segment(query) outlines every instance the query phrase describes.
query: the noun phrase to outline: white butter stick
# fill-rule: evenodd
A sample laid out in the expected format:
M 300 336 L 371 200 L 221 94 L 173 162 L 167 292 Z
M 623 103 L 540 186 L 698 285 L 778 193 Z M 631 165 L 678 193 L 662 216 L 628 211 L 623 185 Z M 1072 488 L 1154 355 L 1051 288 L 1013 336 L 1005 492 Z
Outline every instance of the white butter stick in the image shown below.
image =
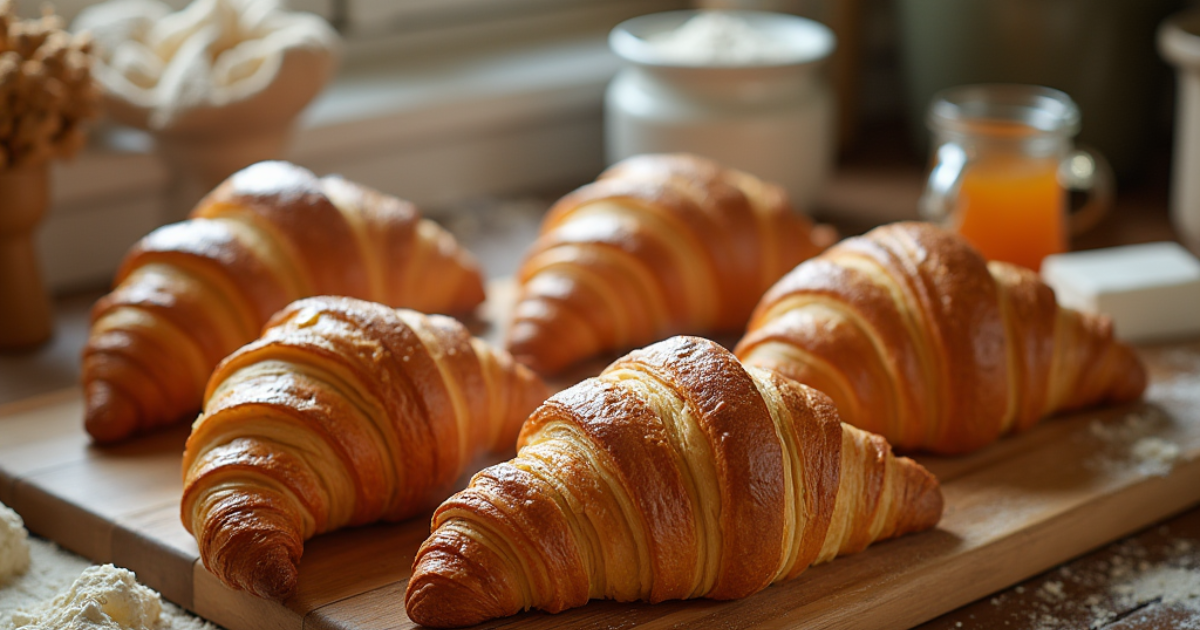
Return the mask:
M 1186 338 L 1200 335 L 1200 261 L 1176 242 L 1161 242 L 1061 254 L 1048 257 L 1042 262 L 1042 278 L 1055 290 L 1059 304 L 1082 311 L 1107 314 L 1113 319 L 1116 335 L 1126 341 L 1143 342 Z

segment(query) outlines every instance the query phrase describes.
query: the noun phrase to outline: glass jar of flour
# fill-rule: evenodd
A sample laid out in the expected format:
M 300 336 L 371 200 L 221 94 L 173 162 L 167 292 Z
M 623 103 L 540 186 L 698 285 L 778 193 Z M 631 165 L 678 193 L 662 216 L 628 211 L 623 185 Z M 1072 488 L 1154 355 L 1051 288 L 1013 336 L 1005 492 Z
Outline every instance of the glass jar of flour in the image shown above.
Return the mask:
M 751 11 L 674 11 L 643 16 L 620 23 L 609 36 L 610 48 L 627 63 L 608 86 L 605 111 L 606 156 L 610 163 L 638 153 L 692 152 L 784 186 L 797 207 L 807 208 L 831 172 L 837 135 L 833 95 L 822 65 L 836 47 L 833 32 L 817 22 L 786 14 Z

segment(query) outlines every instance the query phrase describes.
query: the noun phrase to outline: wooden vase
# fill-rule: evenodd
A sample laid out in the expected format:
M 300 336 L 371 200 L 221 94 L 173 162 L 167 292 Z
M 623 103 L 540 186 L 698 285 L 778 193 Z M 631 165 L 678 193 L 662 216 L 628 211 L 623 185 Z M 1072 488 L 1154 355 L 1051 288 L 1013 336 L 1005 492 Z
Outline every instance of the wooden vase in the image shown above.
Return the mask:
M 281 159 L 292 133 L 291 121 L 281 121 L 279 125 L 261 127 L 253 130 L 230 133 L 219 127 L 202 132 L 176 133 L 158 132 L 154 134 L 158 150 L 170 168 L 173 181 L 163 222 L 182 221 L 205 195 L 232 174 L 250 165 L 263 160 Z
M 49 205 L 49 162 L 42 161 L 35 164 L 0 170 L 0 351 L 27 349 L 46 341 L 52 335 L 53 323 L 51 304 L 43 282 L 34 244 L 34 231 Z

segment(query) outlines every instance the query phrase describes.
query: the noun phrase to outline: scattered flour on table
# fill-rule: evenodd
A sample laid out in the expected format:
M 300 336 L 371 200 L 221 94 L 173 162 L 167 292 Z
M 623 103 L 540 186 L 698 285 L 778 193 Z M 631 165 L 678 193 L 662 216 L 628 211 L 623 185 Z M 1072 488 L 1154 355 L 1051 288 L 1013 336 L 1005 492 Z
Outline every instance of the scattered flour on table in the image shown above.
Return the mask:
M 1152 380 L 1146 393 L 1147 399 L 1169 406 L 1176 404 L 1193 407 L 1200 404 L 1200 346 L 1170 349 L 1158 355 L 1158 360 L 1163 366 L 1179 371 L 1174 377 Z
M 1166 476 L 1186 456 L 1179 443 L 1172 442 L 1171 438 L 1187 434 L 1187 428 L 1172 425 L 1179 421 L 1171 419 L 1191 417 L 1200 406 L 1200 346 L 1161 351 L 1157 356 L 1156 363 L 1176 372 L 1173 376 L 1153 379 L 1148 388 L 1145 398 L 1148 403 L 1118 418 L 1093 419 L 1088 426 L 1088 437 L 1099 441 L 1101 448 L 1084 462 L 1088 468 L 1112 474 L 1133 470 L 1142 476 Z
M 132 572 L 107 564 L 86 568 L 71 587 L 53 599 L 31 608 L 18 610 L 12 617 L 13 626 L 25 630 L 56 630 L 68 628 L 82 630 L 150 630 L 158 627 L 163 605 L 158 593 L 138 583 Z
M 1131 467 L 1144 476 L 1167 476 L 1182 455 L 1180 447 L 1156 434 L 1169 426 L 1169 419 L 1155 407 L 1144 407 L 1131 412 L 1119 419 L 1110 421 L 1092 420 L 1088 427 L 1089 436 L 1100 441 L 1102 448 L 1092 455 L 1085 463 L 1089 468 L 1115 474 Z
M 990 608 L 1003 609 L 1000 623 L 992 612 L 986 625 L 962 624 L 965 629 L 1002 627 L 1025 630 L 1069 630 L 1102 628 L 1120 619 L 1135 622 L 1133 627 L 1153 627 L 1164 622 L 1156 605 L 1170 609 L 1176 615 L 1171 618 L 1172 630 L 1200 630 L 1200 544 L 1190 539 L 1169 537 L 1169 530 L 1162 528 L 1159 533 L 1167 538 L 1148 547 L 1136 540 L 1128 540 L 1117 545 L 1113 555 L 1077 562 L 1072 567 L 1064 566 L 1028 584 L 989 598 Z M 1145 615 L 1145 623 L 1136 625 L 1140 615 Z
M 1151 407 L 1146 407 L 1132 411 L 1117 420 L 1110 421 L 1092 420 L 1088 427 L 1090 434 L 1109 446 L 1118 446 L 1131 444 L 1137 440 L 1150 435 L 1166 424 L 1166 420 L 1159 411 Z
M 11 628 L 11 618 L 16 609 L 32 606 L 53 597 L 58 593 L 66 590 L 90 563 L 79 557 L 61 550 L 52 543 L 36 538 L 29 538 L 29 544 L 31 559 L 30 569 L 23 575 L 0 588 L 0 628 Z
M 1192 345 L 1190 346 L 1178 347 L 1167 350 L 1160 355 L 1160 359 L 1164 365 L 1181 371 L 1193 373 L 1200 373 L 1200 345 Z
M 1167 605 L 1180 606 L 1196 612 L 1200 612 L 1200 570 L 1173 566 L 1156 565 L 1147 568 L 1125 581 L 1114 586 L 1112 590 L 1127 605 L 1133 606 L 1156 601 Z
M 1041 587 L 1038 592 L 1039 597 L 1048 601 L 1060 601 L 1066 597 L 1063 590 L 1063 583 L 1060 581 L 1046 581 Z
M 1121 547 L 1122 553 L 1112 558 L 1108 571 L 1109 591 L 1113 607 L 1118 610 L 1133 610 L 1146 605 L 1157 603 L 1184 613 L 1185 619 L 1178 622 L 1176 626 L 1177 630 L 1200 630 L 1200 558 L 1194 541 L 1187 539 L 1172 539 L 1165 544 L 1158 556 L 1167 555 L 1166 560 L 1155 560 L 1140 546 L 1127 544 Z
M 106 567 L 95 567 L 88 561 L 40 538 L 30 537 L 28 541 L 31 558 L 30 568 L 25 574 L 0 586 L 0 630 L 53 628 L 57 630 L 114 630 L 128 628 L 151 630 L 217 630 L 217 627 L 187 613 L 169 602 L 161 601 L 158 594 L 143 586 L 115 578 L 96 578 L 96 570 L 107 571 Z M 153 625 L 143 626 L 120 625 L 119 620 L 138 619 L 134 612 L 122 612 L 119 607 L 136 605 L 141 600 L 148 591 L 160 608 Z M 118 608 L 110 610 L 110 604 L 94 601 L 89 604 L 87 595 L 99 593 L 95 588 L 113 588 L 104 594 L 105 599 L 119 600 Z M 79 614 L 73 618 L 56 616 L 60 611 L 46 609 L 60 602 L 67 608 L 74 607 Z M 116 623 L 105 624 L 104 616 Z M 149 617 L 144 614 L 139 618 L 144 620 Z M 113 572 L 122 570 L 109 567 Z
M 1157 437 L 1146 437 L 1135 442 L 1131 450 L 1133 456 L 1138 465 L 1139 470 L 1145 474 L 1156 476 L 1167 476 L 1181 452 L 1178 446 Z
M 28 540 L 28 533 L 20 516 L 2 503 L 0 503 L 0 587 L 28 570 L 30 563 L 30 554 Z
M 1152 382 L 1146 391 L 1146 398 L 1162 404 L 1169 408 L 1177 406 L 1186 409 L 1200 404 L 1200 379 L 1194 376 L 1176 376 L 1178 377 Z

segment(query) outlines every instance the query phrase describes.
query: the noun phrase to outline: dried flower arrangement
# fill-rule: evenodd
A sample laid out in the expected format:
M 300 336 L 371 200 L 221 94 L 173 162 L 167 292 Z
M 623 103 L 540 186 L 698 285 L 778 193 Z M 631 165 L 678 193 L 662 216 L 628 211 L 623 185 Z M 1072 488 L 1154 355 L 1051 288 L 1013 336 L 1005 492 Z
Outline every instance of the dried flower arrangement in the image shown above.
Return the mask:
M 98 115 L 101 92 L 91 78 L 91 41 L 89 37 L 73 35 L 65 31 L 63 20 L 47 8 L 40 19 L 22 20 L 16 16 L 12 0 L 0 0 L 0 170 L 16 168 L 56 157 L 70 157 L 82 147 L 85 141 L 83 122 Z

